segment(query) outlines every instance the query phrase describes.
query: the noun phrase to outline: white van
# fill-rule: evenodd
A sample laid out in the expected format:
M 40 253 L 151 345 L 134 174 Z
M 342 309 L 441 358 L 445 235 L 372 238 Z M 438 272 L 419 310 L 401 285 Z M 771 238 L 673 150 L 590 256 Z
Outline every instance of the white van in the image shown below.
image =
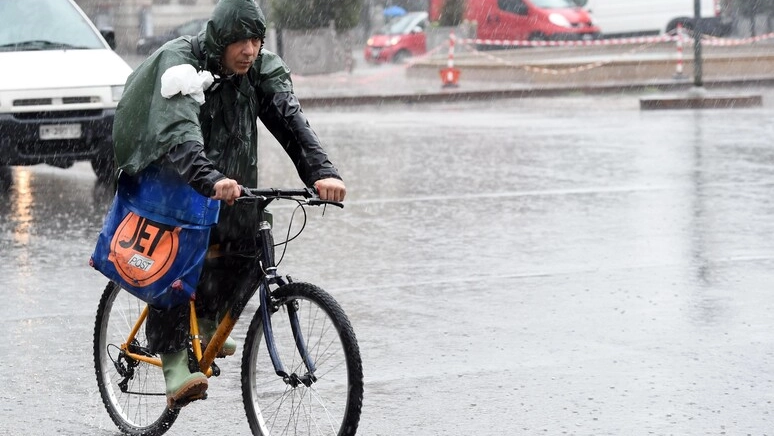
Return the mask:
M 694 0 L 589 0 L 586 6 L 591 15 L 594 22 L 600 29 L 601 34 L 606 37 L 623 36 L 655 35 L 673 31 L 680 22 L 687 29 L 697 29 L 705 34 L 717 36 L 726 36 L 730 33 L 732 28 L 731 23 L 721 18 L 719 0 L 701 0 L 701 18 L 697 23 L 695 19 Z
M 114 52 L 105 37 L 114 41 L 109 30 L 102 35 L 73 0 L 1 0 L 0 5 L 0 167 L 44 163 L 65 168 L 77 161 L 88 160 L 101 180 L 110 180 L 114 170 L 112 147 L 112 126 L 116 105 L 121 96 L 126 79 L 131 72 L 130 66 Z

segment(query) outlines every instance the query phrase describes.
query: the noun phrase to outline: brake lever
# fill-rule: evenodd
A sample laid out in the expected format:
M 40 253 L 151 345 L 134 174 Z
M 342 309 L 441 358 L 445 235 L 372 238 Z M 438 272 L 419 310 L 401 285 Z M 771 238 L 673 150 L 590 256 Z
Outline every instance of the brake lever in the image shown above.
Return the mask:
M 307 204 L 312 206 L 327 205 L 332 205 L 338 207 L 342 209 L 344 208 L 344 204 L 340 202 L 330 201 L 326 200 L 322 200 L 318 198 L 314 198 L 307 201 Z
M 236 203 L 243 202 L 249 200 L 253 200 L 259 197 L 255 195 L 249 190 L 249 189 L 244 186 L 240 186 L 241 194 L 239 198 L 238 196 L 235 200 Z

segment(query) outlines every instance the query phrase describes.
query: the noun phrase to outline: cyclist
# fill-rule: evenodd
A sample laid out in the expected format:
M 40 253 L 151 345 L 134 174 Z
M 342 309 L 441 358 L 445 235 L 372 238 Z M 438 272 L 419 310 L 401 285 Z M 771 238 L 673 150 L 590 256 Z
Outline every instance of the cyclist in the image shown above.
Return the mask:
M 113 134 L 117 166 L 127 175 L 135 177 L 151 165 L 174 171 L 200 194 L 222 201 L 219 220 L 210 235 L 210 247 L 196 291 L 197 314 L 205 341 L 212 337 L 227 300 L 248 276 L 254 261 L 237 254 L 253 251 L 257 218 L 254 206 L 241 207 L 233 201 L 240 195 L 240 186 L 257 186 L 257 118 L 262 122 L 284 148 L 305 185 L 316 187 L 322 200 L 343 201 L 347 189 L 307 120 L 293 92 L 289 69 L 277 55 L 262 49 L 266 27 L 264 14 L 253 0 L 219 0 L 205 30 L 195 37 L 181 37 L 163 46 L 140 65 L 129 77 L 116 112 Z M 189 316 L 188 304 L 170 308 L 150 307 L 146 328 L 150 351 L 161 356 L 169 408 L 177 408 L 203 397 L 207 387 L 207 377 L 200 372 L 189 372 L 187 351 Z M 164 91 L 161 79 L 165 72 L 180 71 L 181 65 L 213 74 L 214 83 L 199 73 L 200 82 L 183 80 L 184 85 Z M 237 344 L 229 337 L 218 355 L 232 355 Z M 199 88 L 191 90 L 190 83 L 198 84 Z

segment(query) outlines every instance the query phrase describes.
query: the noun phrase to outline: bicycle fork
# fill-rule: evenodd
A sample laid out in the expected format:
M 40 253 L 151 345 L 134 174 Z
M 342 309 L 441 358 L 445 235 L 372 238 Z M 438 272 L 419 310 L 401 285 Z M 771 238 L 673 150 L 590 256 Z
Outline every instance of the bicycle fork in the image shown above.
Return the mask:
M 284 379 L 285 383 L 295 388 L 300 384 L 308 387 L 317 380 L 315 374 L 316 368 L 311 358 L 303 336 L 298 316 L 298 303 L 296 299 L 283 303 L 286 307 L 288 316 L 296 347 L 304 362 L 307 372 L 301 376 L 295 373 L 289 374 L 284 367 L 276 346 L 271 319 L 271 313 L 278 311 L 279 307 L 271 300 L 270 285 L 284 286 L 293 281 L 289 276 L 286 280 L 277 273 L 277 269 L 275 264 L 271 226 L 267 221 L 261 221 L 259 228 L 260 238 L 263 245 L 264 261 L 265 267 L 259 290 L 261 320 L 264 334 L 264 339 L 276 374 Z

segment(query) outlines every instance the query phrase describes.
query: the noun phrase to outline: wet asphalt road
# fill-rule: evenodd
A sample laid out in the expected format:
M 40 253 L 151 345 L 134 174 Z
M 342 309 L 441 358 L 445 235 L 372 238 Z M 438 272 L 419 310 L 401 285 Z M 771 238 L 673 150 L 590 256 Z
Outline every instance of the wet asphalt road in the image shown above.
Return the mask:
M 344 211 L 313 212 L 304 235 L 291 245 L 281 268 L 300 280 L 313 281 L 330 291 L 343 304 L 355 327 L 363 354 L 366 388 L 360 435 L 770 435 L 774 433 L 774 349 L 771 281 L 774 273 L 774 91 L 764 89 L 764 108 L 731 110 L 640 112 L 636 95 L 531 99 L 480 103 L 319 109 L 306 111 L 347 182 L 350 194 Z M 0 332 L 0 435 L 113 435 L 117 432 L 100 403 L 92 368 L 92 332 L 97 301 L 106 281 L 86 264 L 110 198 L 96 184 L 88 163 L 64 170 L 43 166 L 13 169 L 11 186 L 0 196 Z M 222 362 L 223 375 L 211 381 L 210 398 L 185 408 L 168 435 L 248 434 L 239 391 L 238 358 Z M 276 143 L 264 137 L 262 183 L 271 186 L 298 186 L 295 175 Z M 292 210 L 274 208 L 279 230 Z M 235 334 L 241 343 L 246 329 L 246 318 Z

